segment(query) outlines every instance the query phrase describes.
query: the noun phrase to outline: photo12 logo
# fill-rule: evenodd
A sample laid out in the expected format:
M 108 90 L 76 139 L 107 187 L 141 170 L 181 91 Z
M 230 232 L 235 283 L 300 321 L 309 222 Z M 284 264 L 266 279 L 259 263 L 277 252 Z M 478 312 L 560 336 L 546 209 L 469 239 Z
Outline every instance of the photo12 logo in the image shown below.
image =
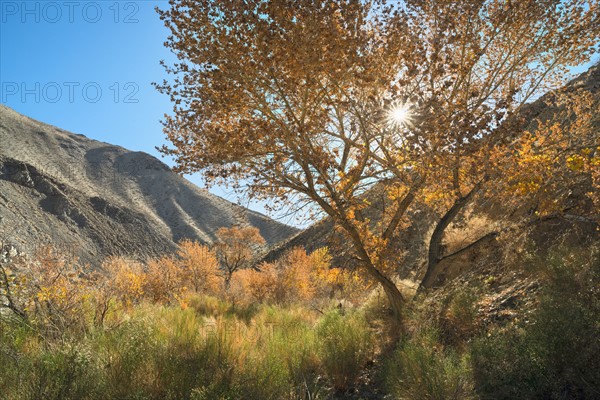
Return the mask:
M 139 11 L 139 3 L 131 1 L 126 2 L 110 1 L 89 2 L 69 1 L 58 2 L 52 1 L 2 1 L 0 9 L 2 23 L 16 22 L 23 23 L 58 23 L 62 22 L 73 23 L 78 22 L 93 23 L 97 23 L 104 20 L 116 23 L 123 23 L 130 24 L 139 22 L 137 15 Z
M 64 102 L 73 103 L 81 101 L 88 103 L 97 103 L 104 98 L 115 103 L 135 104 L 140 102 L 137 96 L 139 90 L 139 85 L 134 82 L 124 82 L 126 83 L 115 82 L 105 85 L 95 82 L 2 82 L 0 85 L 0 98 L 2 103 L 6 103 L 10 101 L 19 101 L 22 103 L 34 102 L 35 103 L 55 103 Z

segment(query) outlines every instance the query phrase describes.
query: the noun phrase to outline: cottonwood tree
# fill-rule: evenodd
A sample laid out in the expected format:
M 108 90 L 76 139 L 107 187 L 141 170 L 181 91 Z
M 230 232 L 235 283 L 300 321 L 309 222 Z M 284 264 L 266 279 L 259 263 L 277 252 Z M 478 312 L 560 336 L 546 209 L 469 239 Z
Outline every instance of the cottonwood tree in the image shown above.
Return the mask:
M 229 288 L 232 276 L 235 272 L 246 268 L 250 268 L 255 260 L 257 252 L 265 242 L 258 229 L 254 227 L 240 227 L 234 226 L 230 228 L 221 227 L 216 234 L 217 240 L 214 245 L 214 250 L 223 272 L 223 276 L 226 290 Z
M 568 66 L 588 61 L 598 40 L 598 1 L 445 1 L 441 0 L 392 2 L 347 0 L 323 1 L 264 0 L 235 1 L 171 0 L 169 9 L 158 13 L 171 32 L 165 44 L 178 56 L 178 62 L 165 68 L 174 78 L 156 86 L 174 102 L 173 113 L 164 119 L 164 129 L 173 146 L 162 150 L 176 159 L 179 172 L 203 171 L 208 183 L 244 183 L 248 193 L 259 198 L 275 198 L 295 204 L 299 200 L 308 201 L 334 220 L 349 240 L 364 271 L 381 284 L 396 315 L 400 315 L 404 300 L 393 279 L 394 265 L 389 261 L 393 239 L 409 208 L 418 199 L 434 201 L 440 215 L 429 242 L 428 266 L 422 286 L 430 287 L 443 253 L 441 244 L 446 228 L 482 188 L 493 183 L 491 155 L 510 130 L 509 117 L 531 98 L 563 82 Z M 387 192 L 386 204 L 376 223 L 365 217 L 364 209 L 369 206 L 367 192 L 376 185 L 384 185 Z

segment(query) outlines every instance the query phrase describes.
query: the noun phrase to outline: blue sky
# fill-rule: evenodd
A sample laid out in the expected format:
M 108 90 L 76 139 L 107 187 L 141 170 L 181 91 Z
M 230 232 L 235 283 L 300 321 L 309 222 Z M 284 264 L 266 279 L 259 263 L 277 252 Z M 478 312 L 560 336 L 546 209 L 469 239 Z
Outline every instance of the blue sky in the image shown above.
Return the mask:
M 72 0 L 42 1 L 0 0 L 0 102 L 27 116 L 94 139 L 122 146 L 135 151 L 144 151 L 160 158 L 169 165 L 174 165 L 169 159 L 162 158 L 155 147 L 166 143 L 159 120 L 172 109 L 168 98 L 155 90 L 151 83 L 160 81 L 167 76 L 158 62 L 162 59 L 173 61 L 174 57 L 163 45 L 168 32 L 153 8 L 168 8 L 168 1 L 118 1 L 112 0 L 80 1 Z M 235 202 L 238 198 L 225 188 L 213 188 L 211 192 Z M 242 202 L 244 206 L 264 212 L 263 204 Z M 191 181 L 202 187 L 202 179 L 198 176 L 187 176 Z M 287 217 L 280 220 L 285 223 L 298 224 L 294 219 Z
M 143 151 L 161 157 L 154 147 L 166 144 L 160 123 L 163 114 L 171 111 L 169 100 L 154 89 L 151 83 L 162 80 L 166 75 L 159 62 L 162 58 L 172 62 L 174 58 L 163 45 L 168 32 L 153 8 L 168 8 L 168 1 L 128 1 L 106 0 L 86 1 L 70 0 L 44 1 L 0 0 L 0 102 L 30 117 L 94 139 L 122 146 L 135 151 Z M 237 198 L 224 188 L 214 188 L 212 192 L 235 202 Z M 263 212 L 262 204 L 244 202 L 246 206 Z M 202 180 L 197 176 L 190 176 L 191 181 L 202 187 Z M 285 217 L 282 222 L 298 224 L 293 218 Z M 171 165 L 170 159 L 162 159 Z

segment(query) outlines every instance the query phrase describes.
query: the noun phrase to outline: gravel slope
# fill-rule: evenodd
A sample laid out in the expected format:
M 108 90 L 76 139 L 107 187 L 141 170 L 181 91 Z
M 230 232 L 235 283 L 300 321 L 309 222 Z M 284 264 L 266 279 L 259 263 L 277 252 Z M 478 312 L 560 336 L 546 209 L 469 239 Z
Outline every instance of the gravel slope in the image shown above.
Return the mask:
M 12 245 L 21 251 L 30 252 L 39 246 L 51 243 L 68 251 L 72 251 L 86 261 L 93 263 L 108 255 L 119 254 L 142 258 L 174 250 L 176 242 L 186 237 L 209 244 L 214 241 L 217 228 L 236 224 L 257 226 L 269 245 L 274 245 L 291 237 L 297 230 L 211 194 L 174 173 L 161 161 L 143 152 L 133 152 L 123 148 L 94 140 L 30 119 L 0 104 L 0 243 Z

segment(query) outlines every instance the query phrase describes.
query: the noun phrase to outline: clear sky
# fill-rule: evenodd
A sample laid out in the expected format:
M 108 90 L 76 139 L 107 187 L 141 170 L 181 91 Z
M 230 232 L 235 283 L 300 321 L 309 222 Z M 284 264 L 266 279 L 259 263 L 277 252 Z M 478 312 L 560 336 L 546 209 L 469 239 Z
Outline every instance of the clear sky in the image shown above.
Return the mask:
M 163 45 L 168 33 L 154 9 L 168 7 L 167 1 L 150 0 L 142 1 L 126 1 L 106 0 L 86 1 L 68 0 L 46 1 L 0 0 L 0 102 L 23 114 L 70 131 L 136 151 L 144 151 L 161 158 L 154 146 L 161 146 L 165 141 L 159 120 L 172 109 L 168 98 L 157 92 L 150 83 L 160 81 L 167 75 L 159 64 L 160 59 L 173 61 L 173 57 Z M 237 197 L 224 189 L 215 188 L 212 192 L 235 202 Z M 247 207 L 263 211 L 263 205 L 243 203 Z M 187 178 L 202 187 L 202 180 L 197 176 Z M 286 217 L 281 222 L 297 224 L 295 220 Z M 167 164 L 172 165 L 171 160 L 163 159 Z
M 172 109 L 169 99 L 155 90 L 151 83 L 160 81 L 167 76 L 158 62 L 162 59 L 173 61 L 175 57 L 163 46 L 168 32 L 153 8 L 168 8 L 168 1 L 147 0 L 143 1 L 123 1 L 107 0 L 85 1 L 68 0 L 44 1 L 0 0 L 0 102 L 27 116 L 94 139 L 121 146 L 136 151 L 144 151 L 160 158 L 169 165 L 174 165 L 169 159 L 162 158 L 155 147 L 166 143 L 159 120 Z M 235 202 L 238 198 L 225 188 L 213 188 L 211 192 Z M 264 212 L 263 204 L 242 202 L 244 206 Z M 186 177 L 197 185 L 204 186 L 199 176 Z M 279 219 L 284 223 L 297 224 L 294 219 L 287 217 Z

